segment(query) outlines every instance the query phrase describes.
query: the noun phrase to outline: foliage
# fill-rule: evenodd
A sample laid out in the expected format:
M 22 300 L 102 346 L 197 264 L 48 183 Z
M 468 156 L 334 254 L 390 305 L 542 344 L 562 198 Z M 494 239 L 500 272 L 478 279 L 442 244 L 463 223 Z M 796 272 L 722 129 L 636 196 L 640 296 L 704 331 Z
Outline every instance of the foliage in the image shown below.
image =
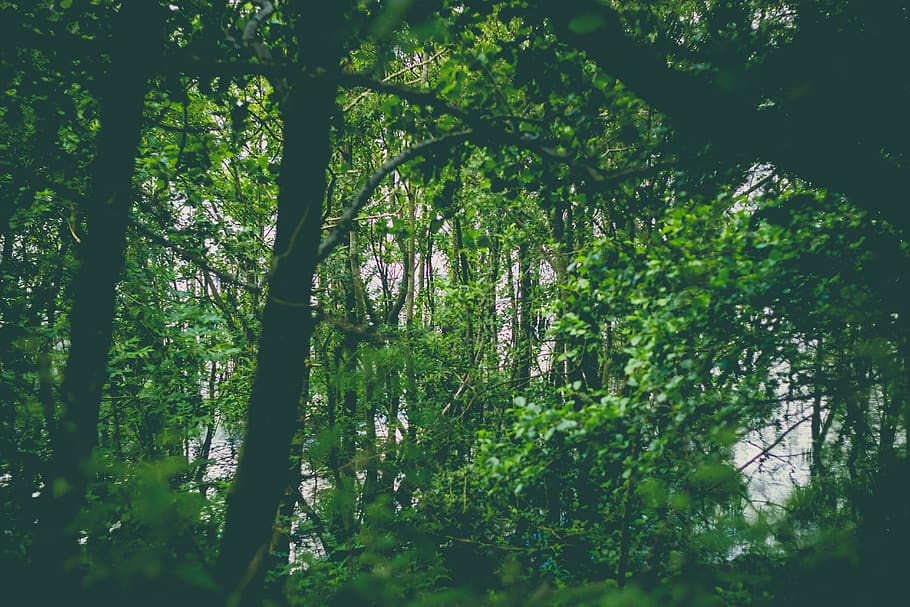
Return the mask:
M 910 512 L 902 490 L 910 462 L 910 329 L 906 307 L 910 261 L 901 191 L 907 175 L 907 78 L 885 72 L 883 58 L 904 56 L 910 17 L 900 3 L 729 1 L 596 2 L 584 0 L 285 3 L 120 2 L 0 2 L 8 31 L 0 51 L 0 560 L 16 591 L 47 603 L 75 597 L 99 604 L 177 602 L 290 605 L 833 605 L 900 601 Z

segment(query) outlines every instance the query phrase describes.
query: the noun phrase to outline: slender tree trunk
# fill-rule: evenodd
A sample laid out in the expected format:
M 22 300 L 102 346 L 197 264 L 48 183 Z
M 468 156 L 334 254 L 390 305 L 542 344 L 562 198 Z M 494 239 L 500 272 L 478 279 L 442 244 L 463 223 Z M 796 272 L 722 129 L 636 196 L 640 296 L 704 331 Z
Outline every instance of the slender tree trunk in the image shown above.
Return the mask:
M 893 467 L 895 456 L 895 441 L 901 403 L 900 386 L 892 384 L 891 388 L 884 393 L 879 432 L 878 457 L 878 463 L 877 476 L 887 476 Z
M 357 225 L 355 225 L 349 235 L 349 267 L 351 275 L 351 287 L 353 290 L 353 295 L 354 309 L 348 312 L 355 315 L 347 320 L 356 324 L 364 323 L 367 318 L 367 301 L 365 288 L 361 276 L 361 268 L 359 256 L 359 242 Z
M 900 382 L 901 387 L 900 400 L 901 398 L 905 440 L 904 443 L 904 468 L 906 473 L 910 474 L 910 337 L 905 337 L 901 340 L 901 344 L 898 350 L 899 368 L 901 371 L 902 382 Z
M 405 312 L 406 339 L 405 344 L 405 392 L 404 397 L 405 411 L 407 418 L 407 440 L 412 441 L 416 440 L 416 433 L 419 417 L 417 393 L 417 383 L 412 344 L 414 324 L 416 319 L 418 323 L 422 320 L 422 315 L 417 310 L 417 301 L 418 295 L 424 292 L 424 280 L 426 272 L 423 268 L 424 263 L 417 260 L 416 192 L 409 196 L 409 213 L 408 218 L 410 231 L 408 243 L 408 263 L 412 266 L 413 270 L 409 275 L 408 295 Z M 417 271 L 418 266 L 421 270 Z
M 822 343 L 820 337 L 816 347 L 813 381 L 814 394 L 811 418 L 811 437 L 812 449 L 810 469 L 810 474 L 813 478 L 817 479 L 823 476 L 825 471 L 822 450 L 824 441 L 822 431 L 822 351 Z
M 425 287 L 426 299 L 429 319 L 432 320 L 435 309 L 434 286 L 433 253 L 433 232 L 427 229 L 426 251 L 424 255 L 424 259 L 426 266 L 425 277 L 426 275 Z
M 336 435 L 338 427 L 338 411 L 340 398 L 338 377 L 340 373 L 340 347 L 337 347 L 331 357 L 326 356 L 326 410 L 328 429 L 331 439 L 327 455 L 328 468 L 332 475 L 332 479 L 336 487 L 340 484 L 340 456 L 339 441 Z M 333 515 L 331 522 L 333 531 L 340 526 L 335 523 L 335 516 Z
M 498 369 L 499 362 L 498 347 L 497 305 L 498 285 L 500 278 L 500 240 L 496 232 L 490 235 L 491 244 L 488 261 L 489 271 L 487 278 L 486 292 L 479 303 L 482 317 L 481 328 L 477 349 L 475 353 L 475 365 L 480 367 L 479 373 L 484 373 L 485 381 L 490 371 Z M 476 399 L 474 406 L 475 410 L 473 414 L 478 424 L 482 424 L 487 414 L 484 399 Z
M 518 290 L 519 324 L 517 334 L 517 345 L 515 370 L 514 375 L 517 387 L 523 389 L 530 383 L 532 348 L 532 335 L 533 325 L 531 312 L 532 308 L 531 293 L 533 281 L 531 267 L 531 257 L 528 243 L 521 241 L 518 248 Z
M 407 277 L 405 309 L 405 327 L 412 328 L 414 317 L 416 279 L 417 270 L 416 265 L 416 243 L 417 239 L 416 228 L 416 192 L 408 192 L 407 196 L 408 204 L 408 214 L 407 218 L 408 226 L 408 234 L 406 244 L 406 257 Z
M 513 359 L 517 357 L 519 346 L 519 339 L 520 335 L 519 320 L 518 300 L 516 291 L 517 287 L 513 268 L 514 264 L 511 250 L 506 254 L 507 285 L 509 296 L 510 324 L 510 345 Z M 515 372 L 514 361 L 513 361 L 513 380 Z
M 314 326 L 310 303 L 320 235 L 327 166 L 330 158 L 329 128 L 334 107 L 335 83 L 328 75 L 303 78 L 291 84 L 284 103 L 283 149 L 278 198 L 278 223 L 254 381 L 248 409 L 246 435 L 232 490 L 228 498 L 225 527 L 218 567 L 220 581 L 229 593 L 229 604 L 256 604 L 261 590 L 263 571 L 279 502 L 287 484 L 287 468 L 306 368 L 307 348 Z M 308 3 L 297 35 L 307 64 L 332 69 L 337 62 L 337 36 L 345 3 Z
M 340 348 L 341 358 L 341 369 L 338 378 L 338 389 L 342 397 L 342 409 L 339 427 L 340 437 L 339 479 L 335 489 L 336 508 L 341 525 L 336 531 L 337 542 L 343 549 L 339 551 L 339 557 L 343 557 L 351 546 L 355 530 L 355 515 L 357 500 L 357 432 L 359 424 L 357 418 L 358 394 L 358 339 L 352 334 L 345 334 Z M 359 302 L 356 286 L 360 280 L 356 249 L 352 248 L 350 272 L 345 279 L 345 302 L 348 323 L 355 324 L 362 322 L 363 318 L 358 311 Z M 356 239 L 351 239 L 352 247 L 356 244 Z
M 372 356 L 362 362 L 364 376 L 363 419 L 365 433 L 362 450 L 364 477 L 361 500 L 364 512 L 375 500 L 378 491 L 379 481 L 376 426 L 376 404 L 379 385 L 379 376 L 381 367 L 375 363 Z
M 114 33 L 110 50 L 111 68 L 101 81 L 102 96 L 101 131 L 91 172 L 92 180 L 85 206 L 88 228 L 81 253 L 81 265 L 73 283 L 74 298 L 70 314 L 70 347 L 64 379 L 60 392 L 61 403 L 54 455 L 43 496 L 44 503 L 33 551 L 47 573 L 59 576 L 74 566 L 78 554 L 77 533 L 71 526 L 82 505 L 91 474 L 89 461 L 98 440 L 98 418 L 102 389 L 105 383 L 107 358 L 112 336 L 116 285 L 122 270 L 129 210 L 133 200 L 132 176 L 134 159 L 139 141 L 147 82 L 162 49 L 165 14 L 156 1 L 125 2 L 114 19 Z M 65 585 L 52 584 L 46 587 L 64 592 Z
M 456 215 L 452 222 L 453 235 L 452 246 L 452 283 L 464 286 L 469 286 L 471 279 L 471 274 L 467 256 L 464 250 L 462 225 L 460 218 Z M 464 330 L 465 352 L 464 361 L 468 368 L 472 362 L 476 341 L 475 329 L 473 316 L 474 312 L 473 305 L 468 304 L 464 319 L 465 326 Z
M 386 444 L 383 455 L 383 490 L 390 496 L 394 489 L 394 481 L 398 474 L 397 463 L 397 451 L 398 441 L 397 436 L 399 429 L 399 415 L 401 403 L 401 381 L 398 367 L 394 365 L 384 365 L 385 371 L 385 380 L 388 397 L 387 420 L 387 431 Z
M 636 476 L 634 468 L 626 480 L 624 490 L 621 522 L 620 543 L 619 552 L 617 560 L 617 584 L 622 588 L 625 584 L 629 569 L 629 553 L 631 545 L 633 501 L 636 484 Z M 632 449 L 630 461 L 634 462 L 639 458 L 639 452 L 640 430 L 635 429 L 632 441 Z

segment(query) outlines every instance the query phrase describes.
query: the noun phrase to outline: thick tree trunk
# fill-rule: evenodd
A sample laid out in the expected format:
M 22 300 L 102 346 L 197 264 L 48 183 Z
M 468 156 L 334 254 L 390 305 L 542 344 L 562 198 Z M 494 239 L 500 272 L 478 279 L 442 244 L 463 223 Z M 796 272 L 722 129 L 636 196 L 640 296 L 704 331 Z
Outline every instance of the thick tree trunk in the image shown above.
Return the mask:
M 102 389 L 106 380 L 106 364 L 112 336 L 116 286 L 123 266 L 127 221 L 133 198 L 132 180 L 134 159 L 139 141 L 147 81 L 160 54 L 165 13 L 156 2 L 125 2 L 115 17 L 110 70 L 101 81 L 102 102 L 101 125 L 97 153 L 92 168 L 92 180 L 85 206 L 88 228 L 81 254 L 81 265 L 73 283 L 74 298 L 70 314 L 70 346 L 64 380 L 60 392 L 61 403 L 53 460 L 47 478 L 38 530 L 33 549 L 46 574 L 62 575 L 74 566 L 78 554 L 77 533 L 71 526 L 82 505 L 91 474 L 89 462 L 98 441 L 98 418 Z M 65 593 L 64 585 L 47 585 Z

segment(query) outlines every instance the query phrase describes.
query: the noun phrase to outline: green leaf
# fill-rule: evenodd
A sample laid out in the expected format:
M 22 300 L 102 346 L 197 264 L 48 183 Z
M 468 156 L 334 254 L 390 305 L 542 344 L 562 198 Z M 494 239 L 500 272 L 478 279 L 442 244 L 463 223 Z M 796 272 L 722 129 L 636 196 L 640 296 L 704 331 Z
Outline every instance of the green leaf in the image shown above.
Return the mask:
M 591 33 L 603 28 L 606 24 L 604 16 L 595 14 L 586 14 L 577 16 L 570 20 L 568 27 L 573 33 L 582 34 L 586 34 Z

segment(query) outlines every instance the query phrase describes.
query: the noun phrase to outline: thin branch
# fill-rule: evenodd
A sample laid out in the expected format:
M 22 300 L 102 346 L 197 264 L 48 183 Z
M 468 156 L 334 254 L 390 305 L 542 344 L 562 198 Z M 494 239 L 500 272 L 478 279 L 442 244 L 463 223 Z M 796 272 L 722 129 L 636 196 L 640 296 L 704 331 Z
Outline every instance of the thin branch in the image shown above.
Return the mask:
M 646 167 L 629 167 L 616 171 L 606 170 L 542 142 L 535 136 L 527 134 L 516 134 L 496 125 L 489 119 L 483 118 L 437 97 L 430 92 L 395 83 L 378 81 L 364 74 L 346 72 L 338 75 L 339 83 L 367 88 L 374 91 L 394 95 L 415 105 L 429 107 L 436 111 L 457 117 L 470 127 L 477 145 L 492 146 L 505 146 L 512 145 L 531 151 L 547 161 L 566 166 L 590 180 L 592 185 L 602 189 L 611 187 L 634 175 L 646 175 L 662 169 L 662 164 Z M 172 70 L 182 73 L 193 72 L 197 77 L 261 75 L 265 77 L 276 87 L 281 87 L 281 79 L 290 75 L 293 71 L 276 66 L 253 63 L 235 62 L 201 62 L 192 58 L 174 55 L 169 63 Z M 303 76 L 320 77 L 320 72 L 303 73 Z
M 739 197 L 747 197 L 754 192 L 763 186 L 769 181 L 776 176 L 776 171 L 772 171 L 767 175 L 760 179 L 741 193 L 738 194 Z
M 316 535 L 327 555 L 331 552 L 325 538 L 327 534 L 327 529 L 325 524 L 319 515 L 315 510 L 308 502 L 299 487 L 296 489 L 296 501 L 301 510 L 313 524 Z
M 437 111 L 455 116 L 468 123 L 473 122 L 471 114 L 459 107 L 438 97 L 431 92 L 392 82 L 378 81 L 366 74 L 349 72 L 344 72 L 338 76 L 341 83 L 350 86 L 367 88 L 376 92 L 394 95 L 415 105 L 429 107 Z
M 252 0 L 252 4 L 258 6 L 259 10 L 251 17 L 244 30 L 242 36 L 242 41 L 245 46 L 252 49 L 256 57 L 264 63 L 270 64 L 272 61 L 272 56 L 267 46 L 261 41 L 256 39 L 256 35 L 260 26 L 274 11 L 273 5 L 267 0 Z
M 499 544 L 493 544 L 467 538 L 461 538 L 449 535 L 443 535 L 442 537 L 452 541 L 468 544 L 473 544 L 482 547 L 511 552 L 530 552 L 534 550 L 534 548 L 528 547 L 522 547 Z
M 431 63 L 449 50 L 444 48 L 428 58 L 416 63 L 407 66 L 383 78 L 381 82 L 388 82 L 401 75 L 421 66 Z M 363 99 L 369 95 L 371 89 L 361 93 L 357 96 L 343 108 L 344 113 L 350 110 L 355 106 Z
M 255 294 L 262 294 L 262 288 L 256 285 L 250 284 L 235 278 L 213 266 L 200 254 L 190 251 L 172 242 L 143 225 L 134 222 L 135 229 L 150 240 L 173 251 L 181 258 L 216 276 L 223 282 L 235 285 Z
M 324 322 L 342 333 L 352 336 L 362 341 L 367 341 L 377 343 L 383 343 L 397 339 L 397 335 L 378 333 L 375 326 L 369 325 L 358 325 L 328 314 L 317 307 L 313 307 L 313 316 L 316 321 Z
M 438 97 L 431 92 L 391 82 L 377 81 L 367 75 L 347 72 L 340 75 L 340 81 L 351 86 L 361 86 L 375 91 L 394 95 L 413 104 L 428 107 L 438 112 L 451 115 L 460 119 L 472 129 L 474 141 L 482 145 L 512 145 L 529 150 L 546 160 L 567 166 L 577 171 L 596 184 L 606 187 L 613 185 L 632 175 L 653 172 L 662 167 L 631 167 L 617 171 L 607 171 L 586 161 L 577 159 L 571 155 L 541 141 L 535 136 L 527 134 L 517 134 L 496 125 L 491 120 L 470 112 Z
M 469 138 L 471 130 L 462 130 L 424 141 L 408 148 L 396 156 L 386 161 L 369 177 L 360 191 L 356 194 L 338 220 L 334 228 L 319 245 L 317 259 L 323 260 L 340 244 L 350 231 L 357 215 L 366 204 L 383 179 L 403 164 L 427 153 L 435 148 L 453 145 Z
M 804 423 L 811 420 L 812 415 L 809 415 L 796 422 L 787 429 L 772 443 L 746 462 L 737 468 L 737 472 L 742 472 L 747 468 L 757 461 L 768 456 L 773 449 L 782 442 L 787 435 Z
M 387 213 L 380 213 L 372 215 L 366 215 L 355 218 L 355 221 L 361 222 L 366 221 L 372 221 L 381 219 L 385 219 L 397 217 L 401 211 L 400 207 L 396 211 Z M 334 228 L 339 220 L 337 217 L 330 217 L 324 220 L 327 228 Z M 388 199 L 388 194 L 384 199 Z

